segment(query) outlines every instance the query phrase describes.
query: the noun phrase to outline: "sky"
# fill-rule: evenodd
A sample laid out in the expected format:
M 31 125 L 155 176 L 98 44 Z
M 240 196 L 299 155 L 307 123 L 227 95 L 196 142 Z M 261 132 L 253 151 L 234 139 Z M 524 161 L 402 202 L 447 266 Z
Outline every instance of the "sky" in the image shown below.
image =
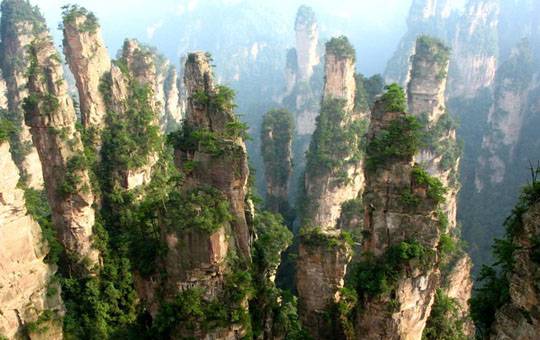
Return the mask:
M 152 44 L 152 39 L 158 30 L 169 20 L 185 17 L 205 5 L 212 4 L 219 6 L 236 5 L 244 3 L 256 4 L 268 9 L 290 24 L 292 45 L 294 16 L 298 7 L 303 4 L 313 7 L 319 19 L 322 32 L 328 35 L 347 34 L 356 46 L 360 59 L 364 60 L 363 66 L 365 73 L 369 74 L 383 71 L 385 63 L 406 29 L 405 20 L 412 0 L 276 0 L 272 1 L 264 0 L 31 0 L 32 3 L 39 6 L 53 32 L 58 44 L 61 42 L 61 33 L 56 29 L 61 17 L 61 6 L 72 3 L 86 7 L 97 15 L 103 28 L 104 37 L 110 51 L 118 51 L 125 37 L 133 37 Z

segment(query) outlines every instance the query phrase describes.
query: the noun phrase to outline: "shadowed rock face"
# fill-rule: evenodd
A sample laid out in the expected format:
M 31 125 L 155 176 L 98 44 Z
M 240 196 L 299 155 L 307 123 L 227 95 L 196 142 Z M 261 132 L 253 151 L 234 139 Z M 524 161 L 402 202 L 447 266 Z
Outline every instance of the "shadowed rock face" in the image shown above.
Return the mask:
M 436 254 L 440 233 L 437 220 L 433 215 L 437 205 L 427 197 L 426 188 L 413 179 L 413 157 L 405 155 L 387 162 L 374 169 L 366 171 L 366 185 L 364 195 L 365 216 L 364 231 L 365 236 L 362 247 L 363 254 L 373 256 L 376 261 L 384 258 L 386 252 L 391 248 L 413 240 L 429 254 L 424 260 L 424 265 L 412 262 L 401 263 L 403 267 L 391 293 L 383 293 L 372 296 L 367 295 L 362 304 L 361 311 L 357 314 L 356 325 L 357 339 L 420 339 L 434 299 L 434 295 L 439 283 L 439 271 L 436 265 Z M 386 112 L 383 102 L 379 101 L 374 106 L 368 140 L 373 140 L 396 122 L 403 122 L 407 115 L 401 112 Z M 402 198 L 404 192 L 409 192 L 418 198 L 416 207 L 412 208 Z M 396 259 L 386 259 L 382 261 L 391 261 Z
M 100 90 L 100 86 L 102 79 L 111 69 L 111 61 L 106 47 L 101 34 L 101 30 L 92 14 L 84 11 L 79 13 L 75 12 L 72 15 L 64 17 L 64 51 L 69 67 L 75 78 L 79 96 L 82 123 L 85 128 L 92 128 L 101 129 L 104 124 L 105 117 L 107 110 L 106 103 Z
M 0 142 L 0 171 L 2 175 L 0 179 L 0 250 L 0 314 L 0 334 L 9 338 L 15 338 L 16 334 L 21 335 L 24 324 L 36 321 L 42 312 L 49 309 L 54 310 L 59 314 L 63 314 L 63 307 L 58 293 L 49 297 L 48 290 L 55 269 L 43 262 L 48 250 L 39 226 L 34 219 L 27 214 L 22 190 L 16 187 L 19 180 L 18 170 L 11 158 L 8 142 Z M 48 325 L 49 330 L 43 335 L 50 339 L 62 339 L 62 323 L 52 322 Z M 31 334 L 33 340 L 35 335 Z
M 538 308 L 540 301 L 540 290 L 537 283 L 540 272 L 540 267 L 538 263 L 537 256 L 534 243 L 540 235 L 540 204 L 537 203 L 529 207 L 528 211 L 522 216 L 523 226 L 522 231 L 514 238 L 513 243 L 518 247 L 513 253 L 514 266 L 509 278 L 510 284 L 510 301 L 501 307 L 497 312 L 492 334 L 490 338 L 499 340 L 514 339 L 532 340 L 537 338 L 540 327 L 540 318 L 538 314 Z
M 43 177 L 40 160 L 27 125 L 24 122 L 24 113 L 21 106 L 28 93 L 26 87 L 27 81 L 26 72 L 30 64 L 27 46 L 36 38 L 46 36 L 45 21 L 37 9 L 33 8 L 29 3 L 22 1 L 10 0 L 2 2 L 2 19 L 0 27 L 1 43 L 2 47 L 0 59 L 3 76 L 7 87 L 7 109 L 14 115 L 12 119 L 20 129 L 15 139 L 11 141 L 12 154 L 23 178 L 28 186 L 39 190 L 43 188 Z
M 94 200 L 88 172 L 82 155 L 83 149 L 80 134 L 75 127 L 76 115 L 64 78 L 60 59 L 51 38 L 44 37 L 33 41 L 31 48 L 31 65 L 28 84 L 29 96 L 24 103 L 26 123 L 29 127 L 41 161 L 44 166 L 43 171 L 49 204 L 51 206 L 53 222 L 57 230 L 59 238 L 68 252 L 79 257 L 88 269 L 98 263 L 99 254 L 92 246 L 92 238 L 95 215 L 92 205 Z

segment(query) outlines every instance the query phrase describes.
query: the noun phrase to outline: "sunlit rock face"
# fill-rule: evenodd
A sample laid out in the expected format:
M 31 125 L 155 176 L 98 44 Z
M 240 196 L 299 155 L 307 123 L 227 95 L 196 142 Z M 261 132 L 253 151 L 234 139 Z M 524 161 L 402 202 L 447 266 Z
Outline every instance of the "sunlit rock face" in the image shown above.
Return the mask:
M 29 3 L 15 0 L 2 1 L 2 19 L 0 31 L 1 41 L 0 57 L 3 76 L 7 87 L 7 110 L 13 115 L 12 119 L 20 130 L 14 140 L 11 141 L 11 150 L 22 177 L 28 186 L 38 190 L 43 188 L 43 177 L 40 160 L 27 125 L 24 122 L 24 114 L 22 108 L 22 104 L 28 93 L 26 89 L 27 81 L 26 73 L 30 63 L 27 46 L 36 38 L 41 38 L 46 36 L 45 20 L 36 8 L 32 7 Z
M 448 221 L 445 231 L 457 239 L 460 234 L 455 232 L 457 225 L 457 197 L 460 187 L 458 181 L 459 165 L 461 152 L 456 139 L 456 131 L 445 105 L 445 96 L 450 54 L 450 50 L 439 41 L 425 36 L 418 39 L 412 63 L 412 70 L 408 87 L 408 104 L 410 113 L 416 116 L 426 125 L 425 130 L 431 137 L 428 144 L 423 147 L 415 157 L 415 161 L 423 166 L 430 175 L 440 180 L 447 189 L 444 202 L 439 207 Z M 469 308 L 468 303 L 472 293 L 472 281 L 470 274 L 472 264 L 468 254 L 452 254 L 453 259 L 447 261 L 452 264 L 443 277 L 442 287 L 447 287 L 447 295 L 458 301 L 462 316 L 467 316 Z M 472 334 L 473 325 L 469 322 L 467 329 L 468 334 Z
M 51 310 L 60 316 L 63 312 L 63 307 L 59 295 L 57 284 L 50 281 L 56 270 L 44 262 L 48 249 L 39 226 L 33 218 L 28 215 L 24 200 L 24 192 L 17 187 L 19 179 L 18 169 L 12 160 L 7 142 L 0 142 L 0 170 L 2 174 L 0 181 L 0 246 L 1 250 L 0 255 L 0 334 L 10 339 L 17 338 L 22 335 L 25 324 L 35 322 L 45 310 Z M 30 339 L 37 339 L 41 336 L 51 339 L 62 339 L 62 326 L 61 322 L 52 321 L 47 325 L 49 330 L 42 334 L 30 334 Z M 52 288 L 57 289 L 55 294 L 50 294 Z
M 536 281 L 540 271 L 535 248 L 532 244 L 540 236 L 540 204 L 536 203 L 529 208 L 522 218 L 522 230 L 514 237 L 513 242 L 518 248 L 513 252 L 514 265 L 509 278 L 509 283 L 510 301 L 501 307 L 496 314 L 496 319 L 492 331 L 491 339 L 503 340 L 516 339 L 532 340 L 537 338 L 540 327 L 540 319 L 538 315 L 538 307 L 540 299 L 540 290 Z
M 324 91 L 319 119 L 307 156 L 307 164 L 304 179 L 304 195 L 301 200 L 303 206 L 298 224 L 303 235 L 300 241 L 296 280 L 299 297 L 299 310 L 302 322 L 312 336 L 318 339 L 324 339 L 330 336 L 329 318 L 325 316 L 340 297 L 340 290 L 344 285 L 344 278 L 351 255 L 351 247 L 341 236 L 341 230 L 338 224 L 343 204 L 359 197 L 364 185 L 363 156 L 359 151 L 368 121 L 366 113 L 355 111 L 356 84 L 355 79 L 355 52 L 345 37 L 331 39 L 326 46 L 325 78 Z M 327 240 L 323 242 L 313 242 L 314 239 Z M 334 142 L 326 138 L 331 135 Z
M 316 22 L 315 14 L 311 8 L 306 6 L 301 6 L 298 11 L 295 24 L 296 40 L 296 46 L 298 65 L 298 81 L 308 81 L 313 74 L 313 69 L 315 65 L 319 64 L 319 56 L 317 51 L 319 34 L 317 20 Z
M 83 11 L 74 11 L 69 15 L 64 17 L 64 51 L 69 67 L 75 78 L 79 96 L 79 102 L 81 113 L 81 122 L 86 129 L 93 128 L 99 130 L 104 126 L 107 109 L 106 102 L 100 89 L 100 85 L 104 77 L 111 68 L 111 62 L 108 51 L 102 38 L 101 29 L 98 24 L 97 20 L 93 14 Z
M 46 36 L 33 41 L 30 48 L 32 65 L 28 72 L 29 76 L 28 86 L 29 96 L 24 105 L 26 123 L 29 127 L 41 161 L 44 165 L 43 172 L 49 205 L 51 206 L 53 222 L 57 230 L 59 238 L 68 252 L 78 257 L 80 263 L 89 270 L 98 263 L 99 253 L 92 246 L 92 230 L 95 222 L 94 201 L 89 175 L 82 159 L 83 147 L 80 134 L 76 129 L 76 116 L 72 100 L 68 92 L 59 56 L 50 37 Z
M 182 100 L 178 86 L 178 75 L 175 66 L 170 66 L 167 71 L 163 86 L 164 86 L 164 111 L 161 117 L 160 122 L 161 129 L 163 133 L 168 133 L 173 131 L 180 127 L 181 121 L 183 117 L 184 108 L 182 106 Z
M 451 64 L 448 94 L 451 97 L 473 97 L 483 88 L 489 87 L 493 84 L 497 67 L 498 54 L 498 39 L 497 35 L 500 9 L 499 0 L 482 0 L 480 1 L 471 1 L 465 10 L 452 42 L 453 60 Z

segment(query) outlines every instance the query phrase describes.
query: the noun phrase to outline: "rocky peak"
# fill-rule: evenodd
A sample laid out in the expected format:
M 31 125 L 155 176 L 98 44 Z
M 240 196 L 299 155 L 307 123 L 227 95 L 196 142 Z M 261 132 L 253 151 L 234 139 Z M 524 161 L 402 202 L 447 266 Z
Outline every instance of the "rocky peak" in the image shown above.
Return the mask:
M 28 186 L 39 190 L 43 188 L 43 178 L 41 166 L 37 152 L 32 143 L 32 138 L 28 129 L 24 122 L 24 114 L 21 106 L 24 99 L 27 95 L 26 85 L 27 81 L 26 72 L 30 62 L 27 49 L 28 45 L 36 38 L 46 36 L 45 20 L 37 8 L 32 6 L 27 1 L 15 0 L 4 0 L 1 5 L 2 19 L 0 26 L 1 43 L 0 60 L 2 71 L 7 87 L 8 108 L 12 115 L 11 119 L 20 130 L 11 141 L 11 152 L 24 180 Z
M 298 68 L 298 76 L 300 81 L 306 81 L 310 79 L 313 73 L 313 67 L 319 63 L 319 56 L 317 51 L 319 34 L 315 14 L 310 7 L 303 5 L 298 10 L 295 23 L 296 39 L 297 64 Z
M 457 62 L 452 63 L 450 71 L 449 97 L 472 97 L 482 88 L 490 87 L 493 83 L 497 67 L 498 49 L 498 33 L 500 5 L 499 0 L 478 0 L 469 2 L 457 28 L 452 46 L 454 58 Z
M 99 253 L 92 247 L 92 238 L 95 215 L 93 208 L 94 200 L 80 134 L 75 128 L 76 115 L 64 76 L 60 58 L 54 47 L 52 38 L 48 37 L 34 40 L 30 46 L 31 65 L 28 71 L 28 87 L 29 95 L 24 101 L 25 120 L 30 130 L 42 163 L 48 200 L 52 210 L 53 223 L 57 230 L 59 239 L 69 253 L 78 256 L 78 260 L 90 267 L 98 263 Z
M 430 123 L 438 120 L 445 111 L 444 107 L 447 75 L 449 62 L 450 50 L 439 41 L 427 36 L 422 36 L 417 40 L 415 52 L 412 62 L 410 81 L 408 85 L 408 104 L 410 112 L 416 115 L 427 114 L 427 118 Z
M 355 76 L 355 53 L 354 49 L 346 37 L 342 36 L 337 38 L 333 38 L 326 44 L 325 67 L 325 83 L 323 93 L 323 100 L 332 99 L 342 99 L 345 101 L 344 110 L 351 113 L 354 107 L 356 87 Z
M 52 289 L 57 289 L 56 284 L 51 281 L 56 270 L 44 261 L 48 251 L 48 247 L 46 243 L 40 227 L 28 213 L 25 206 L 24 192 L 17 187 L 19 180 L 18 169 L 12 160 L 9 150 L 9 144 L 5 141 L 0 140 L 0 170 L 2 174 L 0 181 L 0 246 L 2 250 L 0 254 L 0 335 L 12 339 L 19 338 L 23 333 L 26 326 L 37 321 L 46 310 L 54 311 L 54 315 L 61 317 L 63 309 L 58 293 L 51 295 Z M 31 330 L 29 335 L 32 340 L 41 336 L 51 339 L 62 339 L 62 325 L 53 319 L 43 325 L 46 330 L 43 334 L 34 334 Z
M 184 75 L 184 81 L 186 88 L 186 93 L 188 97 L 188 103 L 186 119 L 186 124 L 194 125 L 207 128 L 212 128 L 213 123 L 206 113 L 205 108 L 197 99 L 197 94 L 206 93 L 215 93 L 216 91 L 209 55 L 203 52 L 196 52 L 189 55 L 186 63 Z M 221 127 L 224 128 L 223 123 Z
M 175 67 L 171 65 L 168 69 L 164 83 L 164 99 L 165 109 L 161 121 L 161 126 L 162 132 L 167 133 L 174 131 L 180 126 L 183 114 L 183 110 L 181 103 L 180 92 L 178 86 L 178 75 Z
M 106 47 L 101 34 L 101 30 L 94 14 L 81 7 L 73 5 L 65 8 L 63 15 L 64 52 L 66 56 L 67 62 L 75 78 L 79 96 L 82 123 L 85 128 L 95 127 L 99 129 L 103 127 L 104 123 L 105 115 L 107 111 L 105 100 L 99 89 L 102 79 L 111 68 L 111 61 Z

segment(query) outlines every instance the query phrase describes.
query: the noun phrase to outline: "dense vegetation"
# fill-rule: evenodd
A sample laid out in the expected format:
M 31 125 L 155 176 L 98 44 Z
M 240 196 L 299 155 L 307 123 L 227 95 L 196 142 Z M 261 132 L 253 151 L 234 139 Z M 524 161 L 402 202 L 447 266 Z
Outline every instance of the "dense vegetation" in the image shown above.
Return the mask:
M 326 51 L 327 55 L 330 54 L 334 55 L 338 58 L 348 58 L 353 60 L 354 63 L 356 56 L 355 51 L 351 44 L 346 36 L 341 36 L 339 37 L 335 37 L 331 39 L 326 44 Z
M 422 340 L 463 340 L 470 339 L 464 333 L 464 328 L 465 318 L 461 316 L 460 307 L 456 300 L 449 297 L 440 289 L 438 289 L 435 296 L 435 301 L 432 307 L 431 313 L 423 333 Z
M 372 108 L 377 96 L 384 92 L 384 80 L 381 75 L 378 74 L 368 78 L 361 74 L 356 74 L 355 77 L 356 83 L 355 106 L 355 111 L 362 112 L 368 112 Z
M 62 13 L 64 25 L 67 24 L 74 25 L 77 30 L 82 33 L 95 33 L 99 27 L 99 23 L 97 17 L 91 12 L 90 12 L 83 7 L 76 5 L 66 5 L 62 7 Z M 84 22 L 77 24 L 76 21 L 79 18 L 84 18 Z
M 504 224 L 506 233 L 504 238 L 495 240 L 493 247 L 493 251 L 496 261 L 492 266 L 483 266 L 480 273 L 479 280 L 480 286 L 476 290 L 471 302 L 471 315 L 476 324 L 478 334 L 482 337 L 487 336 L 495 319 L 495 312 L 506 303 L 510 301 L 509 282 L 509 278 L 512 273 L 514 266 L 514 251 L 520 247 L 516 243 L 516 239 L 523 231 L 523 215 L 527 212 L 529 208 L 540 202 L 540 168 L 532 169 L 532 182 L 524 188 L 518 203 Z M 532 259 L 537 258 L 537 252 L 534 248 L 530 250 Z
M 426 35 L 422 35 L 417 39 L 416 50 L 415 58 L 422 60 L 429 59 L 426 61 L 430 62 L 432 61 L 436 63 L 439 68 L 437 71 L 436 78 L 439 80 L 443 80 L 447 75 L 446 71 L 450 57 L 450 49 L 440 40 Z M 413 72 L 418 72 L 419 68 L 413 68 Z M 416 74 L 412 76 L 420 76 Z

